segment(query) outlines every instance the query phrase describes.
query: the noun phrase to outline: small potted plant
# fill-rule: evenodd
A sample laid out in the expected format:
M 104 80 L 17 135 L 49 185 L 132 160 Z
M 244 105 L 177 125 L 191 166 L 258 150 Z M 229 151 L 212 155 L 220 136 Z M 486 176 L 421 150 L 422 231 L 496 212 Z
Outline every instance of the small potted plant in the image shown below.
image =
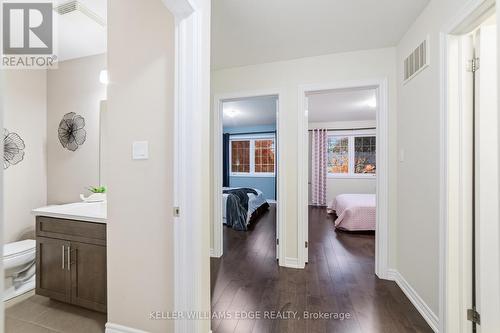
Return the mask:
M 105 186 L 99 186 L 95 187 L 91 187 L 87 188 L 87 190 L 92 193 L 87 197 L 86 197 L 82 194 L 81 193 L 80 198 L 85 202 L 102 202 L 106 201 L 106 194 L 107 190 Z

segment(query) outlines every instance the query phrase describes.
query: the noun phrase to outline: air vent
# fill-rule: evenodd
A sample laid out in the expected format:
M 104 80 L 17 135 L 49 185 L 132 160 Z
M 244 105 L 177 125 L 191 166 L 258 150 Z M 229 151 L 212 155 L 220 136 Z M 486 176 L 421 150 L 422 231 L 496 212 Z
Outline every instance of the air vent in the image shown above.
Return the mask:
M 54 7 L 54 11 L 55 11 L 60 15 L 64 15 L 75 12 L 80 12 L 84 14 L 97 23 L 102 26 L 105 26 L 106 24 L 104 19 L 94 12 L 81 3 L 80 1 L 74 0 Z
M 428 38 L 427 38 L 415 49 L 413 51 L 404 61 L 404 84 L 410 80 L 420 73 L 424 69 L 428 66 L 429 57 Z

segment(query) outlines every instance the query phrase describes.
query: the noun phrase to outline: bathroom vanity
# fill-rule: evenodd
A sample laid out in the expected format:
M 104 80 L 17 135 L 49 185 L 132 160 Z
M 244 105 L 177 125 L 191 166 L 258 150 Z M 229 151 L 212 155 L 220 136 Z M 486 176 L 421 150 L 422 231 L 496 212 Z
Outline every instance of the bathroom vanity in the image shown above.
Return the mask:
M 101 312 L 106 312 L 107 297 L 106 284 L 106 203 L 78 203 L 45 207 L 33 210 L 36 220 L 36 293 L 53 299 Z

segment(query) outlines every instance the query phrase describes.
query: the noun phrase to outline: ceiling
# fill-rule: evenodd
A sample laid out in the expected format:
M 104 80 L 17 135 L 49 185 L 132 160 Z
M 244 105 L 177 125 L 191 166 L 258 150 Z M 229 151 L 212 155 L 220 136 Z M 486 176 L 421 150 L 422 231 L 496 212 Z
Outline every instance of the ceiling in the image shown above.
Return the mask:
M 79 11 L 75 11 L 67 14 L 60 15 L 54 11 L 54 20 L 57 33 L 57 56 L 59 61 L 61 61 L 88 56 L 105 53 L 107 49 L 107 40 L 106 27 L 99 24 L 86 15 Z M 107 0 L 80 0 L 78 1 L 106 21 L 107 13 Z M 56 0 L 55 6 L 69 2 L 68 0 Z
M 218 69 L 306 57 L 334 53 L 395 46 L 430 0 L 265 0 L 212 0 L 212 69 Z
M 274 125 L 276 122 L 276 108 L 277 96 L 264 96 L 262 97 L 257 97 L 242 99 L 227 101 L 223 102 L 223 126 L 227 128 L 240 127 L 247 127 L 269 125 Z
M 334 90 L 326 92 L 316 93 L 308 95 L 309 104 L 308 111 L 308 119 L 310 123 L 329 122 L 361 121 L 376 120 L 377 101 L 375 89 L 353 89 L 351 90 Z

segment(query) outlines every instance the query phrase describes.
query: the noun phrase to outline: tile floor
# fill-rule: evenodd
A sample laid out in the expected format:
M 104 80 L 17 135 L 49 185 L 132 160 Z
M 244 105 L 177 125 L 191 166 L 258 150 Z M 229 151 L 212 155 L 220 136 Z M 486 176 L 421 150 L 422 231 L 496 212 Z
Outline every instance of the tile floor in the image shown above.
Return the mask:
M 105 331 L 106 315 L 101 313 L 95 312 L 56 301 L 50 299 L 42 296 L 35 295 L 27 299 L 6 309 L 5 312 L 5 333 L 52 333 L 56 332 L 61 333 L 100 333 Z

